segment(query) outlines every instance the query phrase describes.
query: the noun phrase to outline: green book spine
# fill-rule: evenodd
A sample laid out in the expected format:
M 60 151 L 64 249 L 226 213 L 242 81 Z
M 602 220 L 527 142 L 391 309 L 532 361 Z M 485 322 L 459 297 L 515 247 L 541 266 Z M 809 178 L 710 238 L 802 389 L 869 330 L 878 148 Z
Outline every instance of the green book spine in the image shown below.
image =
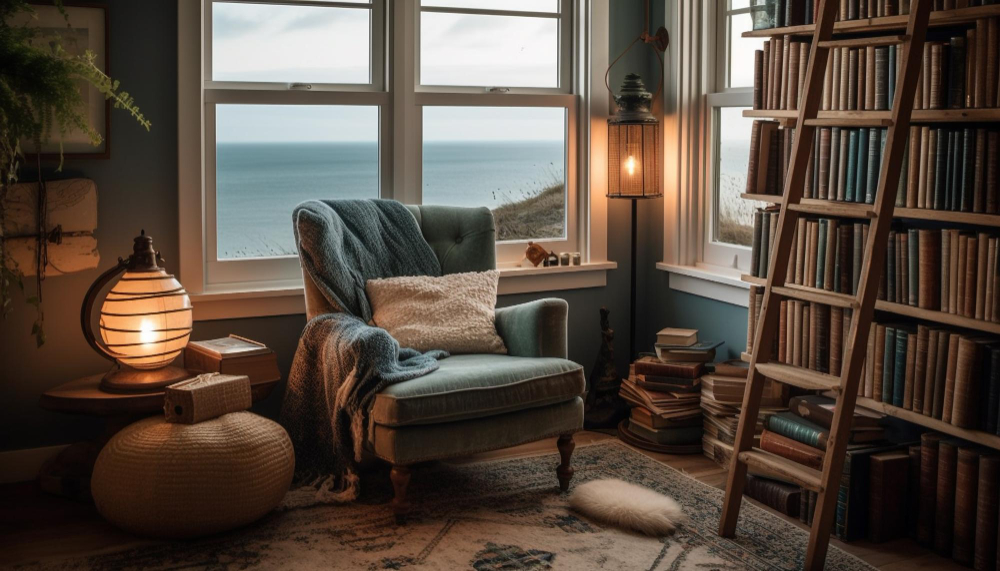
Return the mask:
M 896 344 L 895 349 L 894 372 L 892 382 L 892 397 L 891 401 L 894 406 L 903 407 L 904 401 L 905 372 L 907 353 L 908 332 L 902 328 L 896 329 Z
M 892 327 L 886 327 L 883 367 L 882 384 L 882 402 L 889 404 L 893 403 L 893 394 L 894 373 L 896 340 L 896 329 Z
M 962 152 L 961 175 L 961 183 L 959 187 L 961 190 L 961 210 L 964 212 L 972 212 L 974 209 L 974 203 L 975 155 L 976 151 L 975 130 L 970 128 L 965 128 L 962 132 Z
M 857 177 L 855 187 L 855 202 L 860 203 L 864 203 L 867 192 L 869 144 L 870 140 L 869 132 L 870 128 L 862 128 L 859 130 L 857 150 Z
M 825 429 L 790 412 L 783 412 L 772 415 L 768 418 L 768 430 L 816 448 L 825 448 Z
M 855 202 L 855 189 L 857 185 L 857 177 L 858 159 L 857 155 L 858 151 L 858 129 L 852 129 L 849 133 L 848 156 L 845 186 L 845 201 L 850 202 Z
M 868 167 L 866 189 L 865 202 L 869 204 L 874 204 L 875 196 L 877 192 L 879 179 L 881 160 L 881 129 L 870 129 L 870 139 L 868 147 Z
M 895 231 L 890 231 L 889 234 L 887 256 L 884 266 L 885 268 L 884 272 L 886 276 L 886 294 L 885 299 L 891 302 L 895 302 L 895 292 L 896 274 L 895 270 L 896 252 L 896 242 Z
M 897 45 L 890 45 L 888 48 L 888 94 L 887 108 L 891 108 L 893 103 L 896 85 L 896 67 Z
M 919 274 L 919 230 L 915 229 L 908 229 L 908 290 L 909 298 L 906 302 L 911 306 L 918 306 Z M 925 284 L 925 287 L 931 287 L 931 284 Z
M 934 209 L 943 210 L 947 208 L 946 195 L 948 152 L 947 153 L 948 132 L 943 128 L 937 128 L 937 145 L 935 161 L 936 161 L 933 195 Z
M 957 130 L 952 132 L 949 142 L 949 162 L 950 166 L 949 171 L 951 179 L 948 187 L 948 191 L 951 203 L 951 210 L 958 211 L 961 209 L 961 201 L 962 191 L 961 187 L 962 179 L 962 133 Z
M 819 219 L 819 231 L 817 247 L 817 259 L 815 277 L 815 287 L 821 289 L 823 288 L 825 276 L 825 265 L 827 242 L 826 238 L 827 234 L 828 220 L 824 219 Z

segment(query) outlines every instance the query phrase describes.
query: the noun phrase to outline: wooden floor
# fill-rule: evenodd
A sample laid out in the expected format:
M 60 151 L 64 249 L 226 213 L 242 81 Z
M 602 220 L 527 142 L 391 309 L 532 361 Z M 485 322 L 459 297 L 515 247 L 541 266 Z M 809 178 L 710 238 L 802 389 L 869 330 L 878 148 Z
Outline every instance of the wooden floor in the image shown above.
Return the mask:
M 112 551 L 144 542 L 118 530 L 101 519 L 92 506 L 40 493 L 32 483 L 0 485 L 0 568 L 43 557 L 70 556 L 104 550 Z M 846 544 L 833 539 L 832 543 L 880 569 L 894 571 L 921 569 L 948 570 L 968 569 L 949 560 L 938 556 L 906 539 L 877 545 L 866 542 L 855 542 Z M 674 456 L 641 451 L 646 455 L 683 472 L 709 485 L 721 488 L 725 486 L 725 470 L 702 455 Z M 556 451 L 554 438 L 513 448 L 478 455 L 454 462 L 460 464 L 492 459 L 528 456 Z M 608 434 L 587 431 L 576 435 L 577 446 L 582 446 L 615 437 Z M 785 517 L 789 521 L 805 529 L 797 519 Z

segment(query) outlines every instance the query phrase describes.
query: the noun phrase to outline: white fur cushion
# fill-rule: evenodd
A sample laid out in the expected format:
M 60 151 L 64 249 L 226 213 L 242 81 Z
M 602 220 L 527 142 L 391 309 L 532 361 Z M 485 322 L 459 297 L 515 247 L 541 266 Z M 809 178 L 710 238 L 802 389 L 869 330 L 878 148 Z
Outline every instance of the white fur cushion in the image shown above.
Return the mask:
M 584 483 L 576 487 L 569 498 L 570 507 L 591 518 L 608 524 L 641 532 L 651 536 L 660 536 L 670 534 L 686 519 L 679 504 L 671 498 L 643 487 L 616 479 L 601 479 Z
M 373 323 L 389 332 L 399 343 L 401 347 L 409 347 L 421 351 L 440 349 L 453 353 L 507 353 L 506 348 L 495 327 L 495 311 L 499 271 L 485 271 L 444 275 L 440 277 L 419 276 L 369 280 L 366 284 L 366 292 L 373 311 Z

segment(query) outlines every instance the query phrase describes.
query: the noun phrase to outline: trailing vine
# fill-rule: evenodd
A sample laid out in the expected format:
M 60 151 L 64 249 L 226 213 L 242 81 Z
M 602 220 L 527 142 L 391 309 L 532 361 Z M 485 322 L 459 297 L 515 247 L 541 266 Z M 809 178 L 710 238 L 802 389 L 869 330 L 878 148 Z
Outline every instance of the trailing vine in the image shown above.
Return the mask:
M 39 280 L 35 296 L 26 295 L 23 273 L 8 255 L 4 247 L 3 223 L 5 198 L 10 187 L 17 182 L 24 160 L 24 144 L 39 154 L 43 145 L 54 139 L 59 142 L 60 159 L 57 171 L 62 169 L 62 140 L 71 129 L 86 133 L 94 147 L 101 144 L 103 137 L 88 123 L 84 99 L 79 87 L 79 79 L 93 86 L 117 109 L 125 110 L 148 131 L 151 126 L 129 93 L 119 89 L 119 82 L 110 78 L 95 65 L 95 54 L 88 50 L 80 56 L 66 52 L 60 33 L 53 34 L 32 25 L 37 18 L 34 8 L 24 0 L 0 0 L 0 317 L 6 318 L 12 310 L 12 293 L 17 289 L 25 294 L 26 303 L 34 308 L 37 317 L 31 330 L 39 347 L 45 342 L 44 321 Z M 73 28 L 61 0 L 53 0 L 53 4 L 63 16 L 67 29 Z M 16 24 L 15 20 L 28 20 L 27 24 Z

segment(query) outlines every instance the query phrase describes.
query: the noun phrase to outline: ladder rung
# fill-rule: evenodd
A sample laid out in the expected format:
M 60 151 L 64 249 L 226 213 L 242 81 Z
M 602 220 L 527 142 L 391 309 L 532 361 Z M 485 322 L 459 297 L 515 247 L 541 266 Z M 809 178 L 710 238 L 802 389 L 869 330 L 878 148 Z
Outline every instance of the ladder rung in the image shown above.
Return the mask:
M 899 44 L 907 42 L 910 38 L 906 35 L 891 35 L 889 36 L 852 38 L 848 39 L 841 39 L 822 41 L 817 44 L 821 47 L 832 48 L 852 48 L 873 46 L 873 47 Z
M 873 205 L 862 203 L 854 203 L 833 201 L 817 199 L 803 199 L 797 204 L 789 204 L 788 208 L 794 211 L 813 214 L 862 219 L 871 219 L 876 217 Z
M 758 449 L 739 453 L 739 460 L 748 466 L 766 474 L 773 475 L 781 479 L 789 480 L 793 483 L 812 491 L 819 493 L 823 490 L 821 472 L 783 457 Z
M 795 284 L 787 284 L 784 286 L 772 286 L 772 292 L 786 298 L 821 304 L 848 309 L 856 309 L 859 305 L 854 297 L 850 295 L 823 290 Z
M 808 390 L 835 391 L 840 391 L 840 378 L 832 375 L 800 367 L 779 363 L 757 363 L 756 370 L 766 377 L 780 382 Z

